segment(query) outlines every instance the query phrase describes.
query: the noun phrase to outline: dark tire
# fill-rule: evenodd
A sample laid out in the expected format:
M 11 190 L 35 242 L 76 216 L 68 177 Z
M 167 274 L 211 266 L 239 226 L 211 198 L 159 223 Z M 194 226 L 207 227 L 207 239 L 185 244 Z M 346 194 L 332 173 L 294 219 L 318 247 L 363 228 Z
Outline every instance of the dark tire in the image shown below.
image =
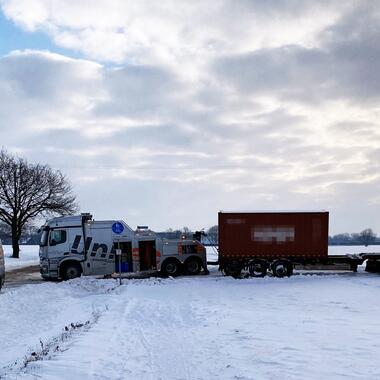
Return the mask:
M 195 257 L 190 257 L 192 258 L 187 259 L 185 263 L 186 273 L 190 275 L 198 275 L 200 272 L 202 268 L 202 264 L 201 260 Z
M 64 280 L 68 280 L 80 277 L 82 273 L 82 269 L 79 263 L 70 263 L 65 265 L 64 265 L 62 269 L 60 270 L 62 279 Z
M 173 259 L 169 259 L 164 262 L 161 267 L 161 271 L 162 275 L 166 276 L 170 276 L 174 277 L 179 275 L 181 270 L 180 263 L 178 260 Z
M 275 277 L 283 278 L 284 277 L 290 277 L 293 273 L 293 266 L 291 262 L 287 260 L 276 260 L 272 265 L 272 272 Z
M 235 278 L 237 278 L 241 275 L 242 267 L 240 263 L 236 260 L 234 260 L 227 263 L 226 264 L 224 268 L 224 272 L 227 276 L 231 276 Z
M 380 261 L 378 260 L 367 260 L 365 270 L 366 272 L 375 273 L 379 273 L 380 271 Z
M 254 259 L 249 262 L 248 266 L 249 272 L 252 277 L 265 277 L 267 273 L 268 265 L 268 263 L 264 260 L 258 259 Z

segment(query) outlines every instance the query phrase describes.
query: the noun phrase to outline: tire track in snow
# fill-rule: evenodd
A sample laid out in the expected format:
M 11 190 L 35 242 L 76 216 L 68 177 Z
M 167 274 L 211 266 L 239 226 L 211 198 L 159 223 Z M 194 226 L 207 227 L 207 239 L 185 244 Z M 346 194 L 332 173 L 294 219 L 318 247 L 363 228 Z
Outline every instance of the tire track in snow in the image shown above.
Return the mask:
M 59 355 L 59 353 L 63 352 L 69 349 L 70 343 L 77 335 L 82 334 L 90 330 L 93 325 L 97 323 L 100 316 L 99 311 L 92 314 L 92 319 L 82 322 L 71 323 L 62 329 L 62 333 L 45 342 L 40 340 L 40 349 L 29 349 L 22 359 L 17 360 L 13 365 L 7 366 L 0 369 L 0 378 L 1 380 L 9 378 L 9 376 L 16 376 L 17 378 L 23 374 L 30 374 L 38 377 L 38 375 L 32 374 L 31 371 L 35 370 L 38 366 L 38 362 L 45 360 L 50 360 Z

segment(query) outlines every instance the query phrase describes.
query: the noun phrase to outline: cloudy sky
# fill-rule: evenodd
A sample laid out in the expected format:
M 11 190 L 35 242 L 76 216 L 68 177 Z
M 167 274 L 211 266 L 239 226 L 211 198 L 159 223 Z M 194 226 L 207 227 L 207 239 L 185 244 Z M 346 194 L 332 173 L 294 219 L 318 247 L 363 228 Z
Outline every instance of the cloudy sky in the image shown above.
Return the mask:
M 83 212 L 91 211 L 97 219 L 110 218 L 123 219 L 131 225 L 146 224 L 157 230 L 180 227 L 202 228 L 217 223 L 217 210 L 321 209 L 330 210 L 330 233 L 358 231 L 367 227 L 380 231 L 380 1 L 214 0 L 191 1 L 167 0 L 0 0 L 0 145 L 33 161 L 45 162 L 69 175 Z

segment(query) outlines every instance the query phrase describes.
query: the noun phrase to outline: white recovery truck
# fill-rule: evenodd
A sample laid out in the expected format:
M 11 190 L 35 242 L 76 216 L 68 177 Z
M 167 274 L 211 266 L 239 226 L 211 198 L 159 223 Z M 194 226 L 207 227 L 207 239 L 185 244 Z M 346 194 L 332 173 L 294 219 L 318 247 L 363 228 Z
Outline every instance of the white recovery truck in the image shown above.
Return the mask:
M 163 239 L 154 232 L 145 227 L 139 227 L 134 232 L 124 221 L 95 221 L 89 213 L 76 216 L 57 217 L 50 220 L 42 227 L 42 231 L 39 255 L 40 259 L 40 271 L 43 278 L 50 279 L 70 279 L 84 275 L 109 275 L 116 272 L 144 272 L 160 272 L 164 275 L 175 276 L 182 272 L 193 275 L 199 273 L 202 269 L 207 273 L 206 249 L 198 240 L 185 238 L 177 240 Z M 116 255 L 116 249 L 121 249 L 121 256 Z

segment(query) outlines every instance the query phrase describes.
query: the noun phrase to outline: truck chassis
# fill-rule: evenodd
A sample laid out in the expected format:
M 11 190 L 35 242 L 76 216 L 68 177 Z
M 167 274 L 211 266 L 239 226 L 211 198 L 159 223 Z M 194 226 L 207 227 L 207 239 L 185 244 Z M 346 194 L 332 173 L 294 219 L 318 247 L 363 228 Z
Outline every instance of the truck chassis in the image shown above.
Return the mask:
M 217 262 L 208 262 L 208 264 L 219 264 L 219 269 L 225 274 L 237 278 L 241 276 L 243 272 L 253 277 L 265 277 L 269 272 L 276 277 L 288 277 L 292 275 L 295 268 L 299 269 L 320 270 L 348 270 L 356 272 L 359 265 L 361 265 L 367 260 L 366 271 L 374 273 L 380 272 L 380 253 L 361 253 L 359 254 L 335 255 L 331 255 L 326 258 L 314 258 L 286 257 L 282 258 L 274 257 L 269 257 L 263 258 L 254 255 L 245 257 L 225 257 L 221 260 Z

